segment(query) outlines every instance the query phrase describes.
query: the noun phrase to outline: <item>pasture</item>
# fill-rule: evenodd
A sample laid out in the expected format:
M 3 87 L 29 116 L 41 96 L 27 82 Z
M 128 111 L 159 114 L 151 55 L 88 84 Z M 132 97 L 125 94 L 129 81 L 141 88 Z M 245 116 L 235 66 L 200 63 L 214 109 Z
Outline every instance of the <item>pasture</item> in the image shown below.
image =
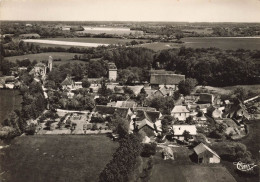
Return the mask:
M 166 49 L 179 48 L 183 45 L 181 44 L 166 42 L 154 42 L 152 43 L 147 43 L 139 45 L 134 46 L 137 47 L 142 47 L 150 49 L 153 49 L 151 50 L 158 52 L 156 51 L 160 51 Z
M 22 96 L 21 96 L 19 91 L 17 90 L 7 90 L 1 89 L 0 92 L 0 127 L 2 122 L 2 121 L 7 118 L 8 114 L 12 111 L 16 109 L 20 109 L 21 108 Z
M 52 63 L 57 64 L 63 64 L 69 62 L 73 62 L 82 63 L 80 62 L 84 63 L 83 61 L 77 60 L 73 60 L 74 55 L 82 55 L 77 53 L 58 52 L 45 52 L 47 53 L 30 54 L 18 56 L 7 57 L 4 59 L 10 60 L 8 61 L 15 62 L 17 60 L 23 60 L 27 58 L 31 61 L 37 60 L 35 61 L 39 62 L 44 60 L 48 60 L 48 57 L 51 56 L 52 56 L 54 60 L 57 59 L 61 59 L 61 61 L 55 61 Z
M 98 181 L 99 174 L 104 168 L 107 163 L 112 159 L 112 155 L 118 146 L 119 145 L 104 135 L 53 135 L 37 135 L 35 136 L 23 136 L 15 138 L 11 143 L 9 147 L 1 150 L 0 157 L 0 173 L 2 174 L 0 177 L 0 181 L 38 182 L 44 182 L 49 181 L 62 182 L 69 181 L 86 182 L 84 181 L 93 182 Z
M 234 50 L 239 49 L 260 50 L 260 37 L 256 38 L 258 37 L 187 37 L 180 40 L 184 42 L 182 45 L 182 46 L 194 48 L 207 48 L 214 47 L 222 49 L 229 49 Z

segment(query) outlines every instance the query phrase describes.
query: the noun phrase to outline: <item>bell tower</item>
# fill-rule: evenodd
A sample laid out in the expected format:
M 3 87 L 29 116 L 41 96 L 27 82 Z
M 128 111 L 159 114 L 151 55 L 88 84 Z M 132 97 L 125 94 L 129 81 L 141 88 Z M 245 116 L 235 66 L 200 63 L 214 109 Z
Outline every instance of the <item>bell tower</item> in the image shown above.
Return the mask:
M 48 63 L 49 72 L 50 71 L 52 71 L 52 65 L 53 67 L 52 63 L 53 65 L 53 60 L 52 56 L 49 56 Z

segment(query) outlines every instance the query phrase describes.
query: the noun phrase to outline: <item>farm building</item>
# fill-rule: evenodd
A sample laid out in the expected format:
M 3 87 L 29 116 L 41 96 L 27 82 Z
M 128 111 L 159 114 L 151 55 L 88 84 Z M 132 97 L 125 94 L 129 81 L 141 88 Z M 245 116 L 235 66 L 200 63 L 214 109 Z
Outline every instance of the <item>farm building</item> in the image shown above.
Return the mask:
M 204 104 L 208 103 L 213 104 L 214 100 L 214 95 L 206 93 L 201 93 L 199 99 L 199 101 L 197 102 L 202 103 L 206 103 Z
M 216 152 L 215 152 L 207 146 L 205 144 L 201 143 L 195 147 L 194 150 L 194 155 L 196 159 L 196 162 L 199 163 L 207 164 L 210 163 L 220 163 L 220 158 Z
M 41 76 L 41 77 L 46 75 L 47 70 L 47 66 L 45 64 L 41 63 L 37 63 L 34 67 L 30 72 L 29 74 L 33 74 L 36 78 L 36 76 Z
M 176 106 L 172 109 L 171 114 L 174 118 L 176 118 L 181 121 L 185 121 L 187 117 L 188 118 L 190 116 L 190 112 L 187 108 L 186 106 L 178 105 Z
M 151 74 L 150 80 L 151 88 L 154 89 L 159 89 L 165 86 L 168 88 L 171 88 L 175 90 L 177 89 L 177 85 L 182 81 L 185 80 L 185 75 L 175 74 Z

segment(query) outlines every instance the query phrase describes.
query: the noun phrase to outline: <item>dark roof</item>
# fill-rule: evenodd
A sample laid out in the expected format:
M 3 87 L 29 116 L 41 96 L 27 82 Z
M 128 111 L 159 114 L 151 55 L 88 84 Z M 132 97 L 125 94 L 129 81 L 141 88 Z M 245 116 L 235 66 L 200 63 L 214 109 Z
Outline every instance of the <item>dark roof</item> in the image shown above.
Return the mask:
M 95 110 L 97 112 L 101 114 L 112 114 L 110 115 L 114 114 L 116 108 L 114 107 L 102 105 L 96 105 Z
M 108 68 L 111 69 L 117 69 L 116 65 L 114 64 L 116 63 L 111 62 L 109 63 L 108 64 Z
M 174 72 L 172 71 L 167 71 L 162 69 L 160 70 L 150 70 L 150 74 L 174 74 Z
M 113 115 L 115 113 L 119 114 L 119 116 L 125 118 L 127 117 L 129 108 L 124 108 L 114 107 L 102 105 L 97 105 L 95 109 L 95 111 L 99 113 L 100 114 L 106 114 Z
M 201 143 L 195 147 L 194 148 L 195 153 L 198 155 L 206 151 L 208 151 L 219 158 L 220 158 L 217 153 L 204 144 L 202 143 Z
M 160 112 L 158 111 L 149 111 L 137 110 L 136 119 L 139 120 L 143 120 L 145 118 L 151 122 L 155 123 L 156 121 L 160 116 Z
M 180 83 L 178 82 L 185 80 L 185 75 L 175 74 L 152 74 L 150 78 L 150 82 L 151 84 L 168 85 L 176 85 Z
M 67 76 L 63 82 L 62 81 L 61 85 L 72 85 L 73 83 L 73 81 L 70 76 Z

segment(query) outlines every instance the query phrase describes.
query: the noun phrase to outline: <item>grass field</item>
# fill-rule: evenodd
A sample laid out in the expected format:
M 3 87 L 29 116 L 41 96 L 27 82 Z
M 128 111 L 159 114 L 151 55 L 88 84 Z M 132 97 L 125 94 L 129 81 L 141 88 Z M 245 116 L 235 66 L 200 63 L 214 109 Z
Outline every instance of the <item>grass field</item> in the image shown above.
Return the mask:
M 163 42 L 156 42 L 152 43 L 148 43 L 140 45 L 136 45 L 135 47 L 143 47 L 154 50 L 154 51 L 158 51 L 166 49 L 179 48 L 183 45 L 182 44 Z
M 82 182 L 97 182 L 99 174 L 110 160 L 118 145 L 118 144 L 112 141 L 104 135 L 68 135 L 64 136 L 60 135 L 51 136 L 41 135 L 36 136 L 24 136 L 16 138 L 12 141 L 9 147 L 1 150 L 0 161 L 0 181 L 21 182 L 75 182 L 73 181 Z
M 197 48 L 205 48 L 214 47 L 222 49 L 244 49 L 255 50 L 255 49 L 259 50 L 260 48 L 260 38 L 243 38 L 237 37 L 233 38 L 217 37 L 190 37 L 181 39 L 181 40 L 186 43 L 182 44 L 182 45 L 186 47 Z
M 9 113 L 15 109 L 20 109 L 22 100 L 22 96 L 20 94 L 18 90 L 5 90 L 1 89 L 0 92 L 0 127 L 2 122 L 7 117 Z
M 249 91 L 250 90 L 256 92 L 260 92 L 260 84 L 255 84 L 257 85 L 238 85 L 234 86 L 222 87 L 216 87 L 206 86 L 205 88 L 209 90 L 210 92 L 218 94 L 229 94 L 237 88 L 240 87 L 242 87 Z M 195 91 L 200 88 L 201 88 L 201 86 L 197 86 L 195 89 Z
M 82 62 L 84 61 L 80 61 L 72 60 L 75 54 L 76 55 L 80 55 L 82 54 L 75 53 L 57 52 L 48 52 L 46 53 L 30 54 L 18 56 L 6 57 L 5 59 L 9 60 L 10 61 L 15 62 L 17 60 L 22 60 L 27 58 L 31 60 L 29 61 L 33 61 L 35 60 L 39 62 L 43 60 L 48 60 L 48 57 L 51 56 L 54 58 L 52 59 L 61 59 L 61 61 L 55 61 L 52 63 L 57 64 L 62 64 L 68 62 L 68 61 L 73 62 Z

